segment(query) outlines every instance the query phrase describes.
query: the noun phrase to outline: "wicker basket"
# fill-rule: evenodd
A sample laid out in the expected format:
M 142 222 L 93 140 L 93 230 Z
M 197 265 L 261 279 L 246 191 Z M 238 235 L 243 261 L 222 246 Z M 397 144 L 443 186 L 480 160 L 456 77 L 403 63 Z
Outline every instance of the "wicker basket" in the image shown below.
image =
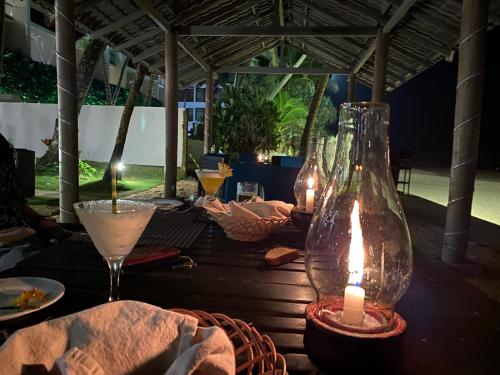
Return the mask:
M 252 326 L 238 319 L 232 319 L 223 314 L 217 313 L 210 314 L 204 311 L 179 309 L 172 309 L 172 311 L 193 316 L 198 319 L 198 325 L 202 327 L 207 327 L 216 326 L 222 328 L 226 333 L 233 345 L 235 354 L 236 366 L 236 374 L 245 374 L 286 375 L 286 363 L 283 356 L 277 353 L 273 341 L 266 335 L 260 335 L 258 331 Z
M 278 219 L 250 219 L 246 218 L 238 219 L 225 215 L 212 215 L 225 232 L 228 238 L 239 241 L 245 241 L 249 242 L 265 240 L 275 228 L 284 225 L 290 218 Z

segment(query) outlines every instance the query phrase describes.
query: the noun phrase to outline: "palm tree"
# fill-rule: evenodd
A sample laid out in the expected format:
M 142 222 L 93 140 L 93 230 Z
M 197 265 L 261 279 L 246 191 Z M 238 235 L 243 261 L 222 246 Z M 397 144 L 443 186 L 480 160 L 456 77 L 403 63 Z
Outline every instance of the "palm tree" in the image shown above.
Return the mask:
M 77 87 L 78 93 L 77 114 L 79 114 L 93 78 L 99 56 L 104 49 L 104 45 L 101 41 L 90 39 L 80 40 L 76 43 L 84 44 L 85 48 L 77 68 Z M 51 140 L 48 144 L 48 148 L 45 154 L 37 162 L 38 165 L 48 165 L 57 162 L 59 155 L 58 143 L 59 133 L 58 121 L 56 118 L 53 136 Z
M 287 154 L 294 154 L 298 148 L 308 112 L 307 108 L 301 98 L 293 98 L 288 95 L 288 93 L 282 91 L 275 97 L 274 102 L 280 114 L 278 129 L 281 138 L 280 143 L 279 150 Z
M 122 113 L 120 124 L 117 136 L 111 158 L 108 164 L 107 168 L 103 177 L 103 181 L 110 181 L 111 177 L 111 167 L 112 163 L 118 162 L 121 160 L 123 153 L 131 117 L 145 77 L 146 69 L 142 64 L 138 64 L 135 78 L 131 89 L 130 89 L 128 97 Z

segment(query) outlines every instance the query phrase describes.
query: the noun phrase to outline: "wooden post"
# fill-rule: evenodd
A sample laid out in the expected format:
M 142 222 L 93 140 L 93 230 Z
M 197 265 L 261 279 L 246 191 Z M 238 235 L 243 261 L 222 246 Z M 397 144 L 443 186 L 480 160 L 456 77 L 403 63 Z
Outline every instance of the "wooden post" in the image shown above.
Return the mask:
M 79 173 L 77 105 L 78 99 L 77 89 L 76 60 L 74 19 L 74 0 L 55 0 L 54 8 L 55 14 L 56 57 L 58 100 L 59 146 L 59 173 L 60 221 L 64 223 L 78 223 L 78 218 L 73 208 L 73 204 L 79 200 Z
M 485 63 L 486 37 L 488 18 L 488 0 L 463 0 L 462 7 L 461 34 L 459 50 L 458 76 L 456 90 L 456 97 L 452 163 L 450 171 L 450 177 L 449 197 L 442 253 L 442 260 L 448 263 L 460 263 L 465 261 L 470 227 L 470 219 L 476 169 L 482 109 L 482 98 Z
M 213 111 L 214 104 L 213 101 L 213 71 L 209 70 L 207 74 L 206 86 L 205 99 L 205 107 L 204 130 L 204 154 L 210 153 L 212 146 L 212 133 Z
M 165 182 L 164 193 L 166 198 L 171 198 L 176 196 L 177 164 L 178 125 L 178 69 L 177 46 L 177 34 L 174 32 L 166 32 L 165 37 L 165 100 L 166 122 L 165 177 Z
M 348 102 L 352 102 L 356 101 L 356 75 L 354 74 L 350 74 L 348 77 Z
M 0 0 L 0 82 L 1 80 L 3 68 L 3 63 L 4 43 L 4 35 L 5 15 L 5 0 Z
M 376 38 L 375 65 L 374 81 L 372 89 L 372 102 L 383 102 L 385 93 L 386 74 L 388 54 L 389 38 L 389 34 L 386 34 L 381 31 L 379 31 Z

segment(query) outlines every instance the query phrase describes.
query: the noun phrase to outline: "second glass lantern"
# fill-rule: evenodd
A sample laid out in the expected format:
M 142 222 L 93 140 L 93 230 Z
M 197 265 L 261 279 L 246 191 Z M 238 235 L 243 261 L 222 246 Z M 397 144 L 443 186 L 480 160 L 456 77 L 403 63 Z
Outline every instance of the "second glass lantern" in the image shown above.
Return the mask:
M 318 205 L 321 195 L 326 183 L 326 176 L 324 170 L 323 163 L 321 158 L 322 154 L 323 140 L 315 137 L 313 137 L 309 143 L 307 155 L 302 167 L 297 176 L 294 186 L 294 192 L 297 202 L 297 209 L 310 213 L 312 213 Z
M 315 319 L 322 326 L 347 335 L 374 334 L 394 331 L 396 335 L 405 328 L 405 323 L 394 311 L 394 306 L 407 289 L 412 275 L 412 251 L 408 229 L 400 201 L 390 172 L 388 143 L 389 105 L 375 103 L 344 103 L 341 108 L 333 174 L 325 190 L 318 208 L 313 218 L 306 242 L 305 263 L 309 280 L 317 292 L 318 302 L 308 308 L 308 319 Z
M 326 184 L 326 175 L 324 170 L 325 164 L 322 159 L 323 139 L 313 137 L 309 144 L 306 158 L 297 176 L 294 186 L 294 193 L 297 203 L 291 213 L 292 218 L 296 226 L 304 230 L 308 229 L 314 212 L 318 206 L 322 192 Z

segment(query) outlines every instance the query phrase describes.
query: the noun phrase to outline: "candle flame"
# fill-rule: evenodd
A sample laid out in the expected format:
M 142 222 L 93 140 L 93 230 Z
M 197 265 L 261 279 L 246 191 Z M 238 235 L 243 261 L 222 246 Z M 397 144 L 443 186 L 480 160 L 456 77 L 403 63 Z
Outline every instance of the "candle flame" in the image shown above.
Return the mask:
M 308 185 L 311 190 L 314 186 L 314 181 L 313 177 L 310 177 L 308 180 Z
M 359 210 L 359 204 L 357 200 L 355 200 L 351 216 L 351 239 L 349 251 L 348 264 L 349 278 L 348 283 L 350 284 L 359 285 L 362 281 L 364 265 L 364 257 L 363 240 L 360 221 Z

